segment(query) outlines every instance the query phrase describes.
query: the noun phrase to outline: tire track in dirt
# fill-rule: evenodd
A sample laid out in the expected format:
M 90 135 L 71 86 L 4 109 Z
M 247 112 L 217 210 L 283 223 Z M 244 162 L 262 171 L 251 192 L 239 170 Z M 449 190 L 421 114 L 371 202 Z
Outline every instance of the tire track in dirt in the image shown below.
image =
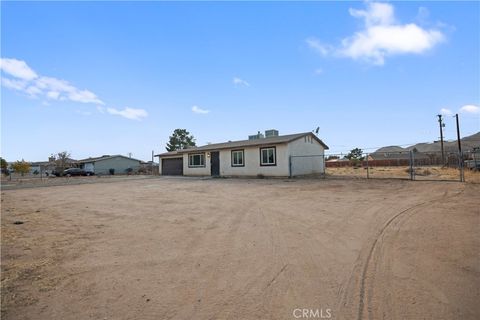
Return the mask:
M 372 283 L 375 277 L 376 266 L 380 257 L 374 257 L 375 252 L 382 242 L 384 237 L 387 233 L 389 228 L 393 225 L 398 223 L 407 217 L 409 213 L 414 214 L 418 209 L 438 201 L 445 201 L 450 198 L 460 194 L 465 190 L 464 186 L 461 191 L 449 195 L 448 190 L 441 196 L 410 206 L 393 215 L 383 226 L 377 233 L 372 243 L 369 248 L 366 260 L 362 268 L 360 282 L 358 302 L 358 310 L 356 319 L 363 320 L 365 313 L 368 317 L 368 319 L 373 319 L 372 312 L 371 297 L 374 289 Z M 345 302 L 341 305 L 344 305 L 349 302 Z M 351 279 L 355 278 L 353 275 Z

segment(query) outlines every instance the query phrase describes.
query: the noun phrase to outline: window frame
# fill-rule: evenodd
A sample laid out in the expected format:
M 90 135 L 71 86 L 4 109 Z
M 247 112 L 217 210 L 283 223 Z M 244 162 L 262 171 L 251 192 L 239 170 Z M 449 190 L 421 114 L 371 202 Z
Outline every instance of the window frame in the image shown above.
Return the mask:
M 202 168 L 206 167 L 205 154 L 206 153 L 189 153 L 188 156 L 188 167 L 191 168 Z M 192 165 L 190 159 L 194 156 L 203 156 L 203 164 L 199 165 Z M 202 162 L 201 160 L 200 162 Z
M 231 167 L 244 167 L 245 165 L 245 153 L 244 149 L 233 149 L 235 150 L 231 150 Z M 241 152 L 242 156 L 242 164 L 234 164 L 234 152 Z
M 276 166 L 277 164 L 276 147 L 277 146 L 269 146 L 267 147 L 263 147 L 259 148 L 260 152 L 260 166 Z M 274 158 L 274 163 L 263 163 L 262 154 L 263 150 L 267 150 L 265 149 L 272 149 L 274 150 L 273 154 Z

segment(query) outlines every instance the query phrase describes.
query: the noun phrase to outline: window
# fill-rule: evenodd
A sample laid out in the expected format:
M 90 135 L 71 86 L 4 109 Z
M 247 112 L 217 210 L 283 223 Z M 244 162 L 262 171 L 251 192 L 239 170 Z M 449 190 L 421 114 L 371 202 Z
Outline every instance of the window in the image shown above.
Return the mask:
M 189 167 L 205 167 L 205 154 L 203 153 L 199 153 L 201 154 L 189 154 Z
M 232 159 L 231 163 L 232 167 L 240 166 L 244 166 L 244 150 L 232 150 L 231 155 L 231 159 Z
M 276 148 L 274 147 L 268 147 L 266 148 L 261 148 L 260 151 L 260 165 L 265 166 L 272 165 L 276 165 Z

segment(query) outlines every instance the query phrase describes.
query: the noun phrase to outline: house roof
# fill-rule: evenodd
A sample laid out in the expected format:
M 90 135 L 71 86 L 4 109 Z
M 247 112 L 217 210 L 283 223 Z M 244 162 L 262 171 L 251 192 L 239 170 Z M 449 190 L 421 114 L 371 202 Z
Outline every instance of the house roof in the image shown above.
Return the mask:
M 158 157 L 165 157 L 174 156 L 178 156 L 180 157 L 181 155 L 182 154 L 176 151 L 170 151 L 172 152 L 167 152 L 155 155 L 153 156 Z
M 404 151 L 400 152 L 378 152 L 370 153 L 369 156 L 374 160 L 383 160 L 390 159 L 388 160 L 406 159 L 410 159 L 410 152 L 408 151 Z M 418 152 L 414 152 L 414 158 L 417 159 L 425 159 L 429 157 L 426 154 Z
M 198 147 L 194 147 L 160 154 L 154 156 L 165 157 L 179 155 L 184 153 L 197 152 L 210 151 L 222 149 L 231 149 L 235 148 L 248 147 L 270 145 L 288 143 L 308 135 L 310 135 L 317 141 L 326 149 L 329 149 L 327 145 L 315 135 L 311 132 L 306 132 L 294 134 L 286 135 L 270 137 L 248 140 L 232 141 L 221 143 L 210 144 Z
M 40 161 L 38 162 L 30 162 L 30 166 L 45 166 L 53 163 L 46 161 Z
M 78 162 L 76 163 L 84 163 L 95 162 L 112 158 L 119 157 L 120 157 L 132 160 L 138 161 L 140 162 L 141 160 L 136 159 L 121 155 L 104 155 L 100 157 L 92 157 L 76 161 Z

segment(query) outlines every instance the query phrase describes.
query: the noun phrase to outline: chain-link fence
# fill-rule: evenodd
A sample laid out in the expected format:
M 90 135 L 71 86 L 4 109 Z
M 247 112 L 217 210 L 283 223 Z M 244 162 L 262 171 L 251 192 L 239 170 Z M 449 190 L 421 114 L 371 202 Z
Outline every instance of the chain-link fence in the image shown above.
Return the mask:
M 354 158 L 347 159 L 343 154 L 333 154 L 326 156 L 325 167 L 325 171 L 326 177 L 337 178 L 353 178 L 380 179 L 384 178 L 391 179 L 425 180 L 446 181 L 463 181 L 480 183 L 480 153 L 471 152 L 467 152 L 460 154 L 457 152 L 426 152 L 404 151 L 393 151 L 391 152 L 382 152 L 364 153 Z

